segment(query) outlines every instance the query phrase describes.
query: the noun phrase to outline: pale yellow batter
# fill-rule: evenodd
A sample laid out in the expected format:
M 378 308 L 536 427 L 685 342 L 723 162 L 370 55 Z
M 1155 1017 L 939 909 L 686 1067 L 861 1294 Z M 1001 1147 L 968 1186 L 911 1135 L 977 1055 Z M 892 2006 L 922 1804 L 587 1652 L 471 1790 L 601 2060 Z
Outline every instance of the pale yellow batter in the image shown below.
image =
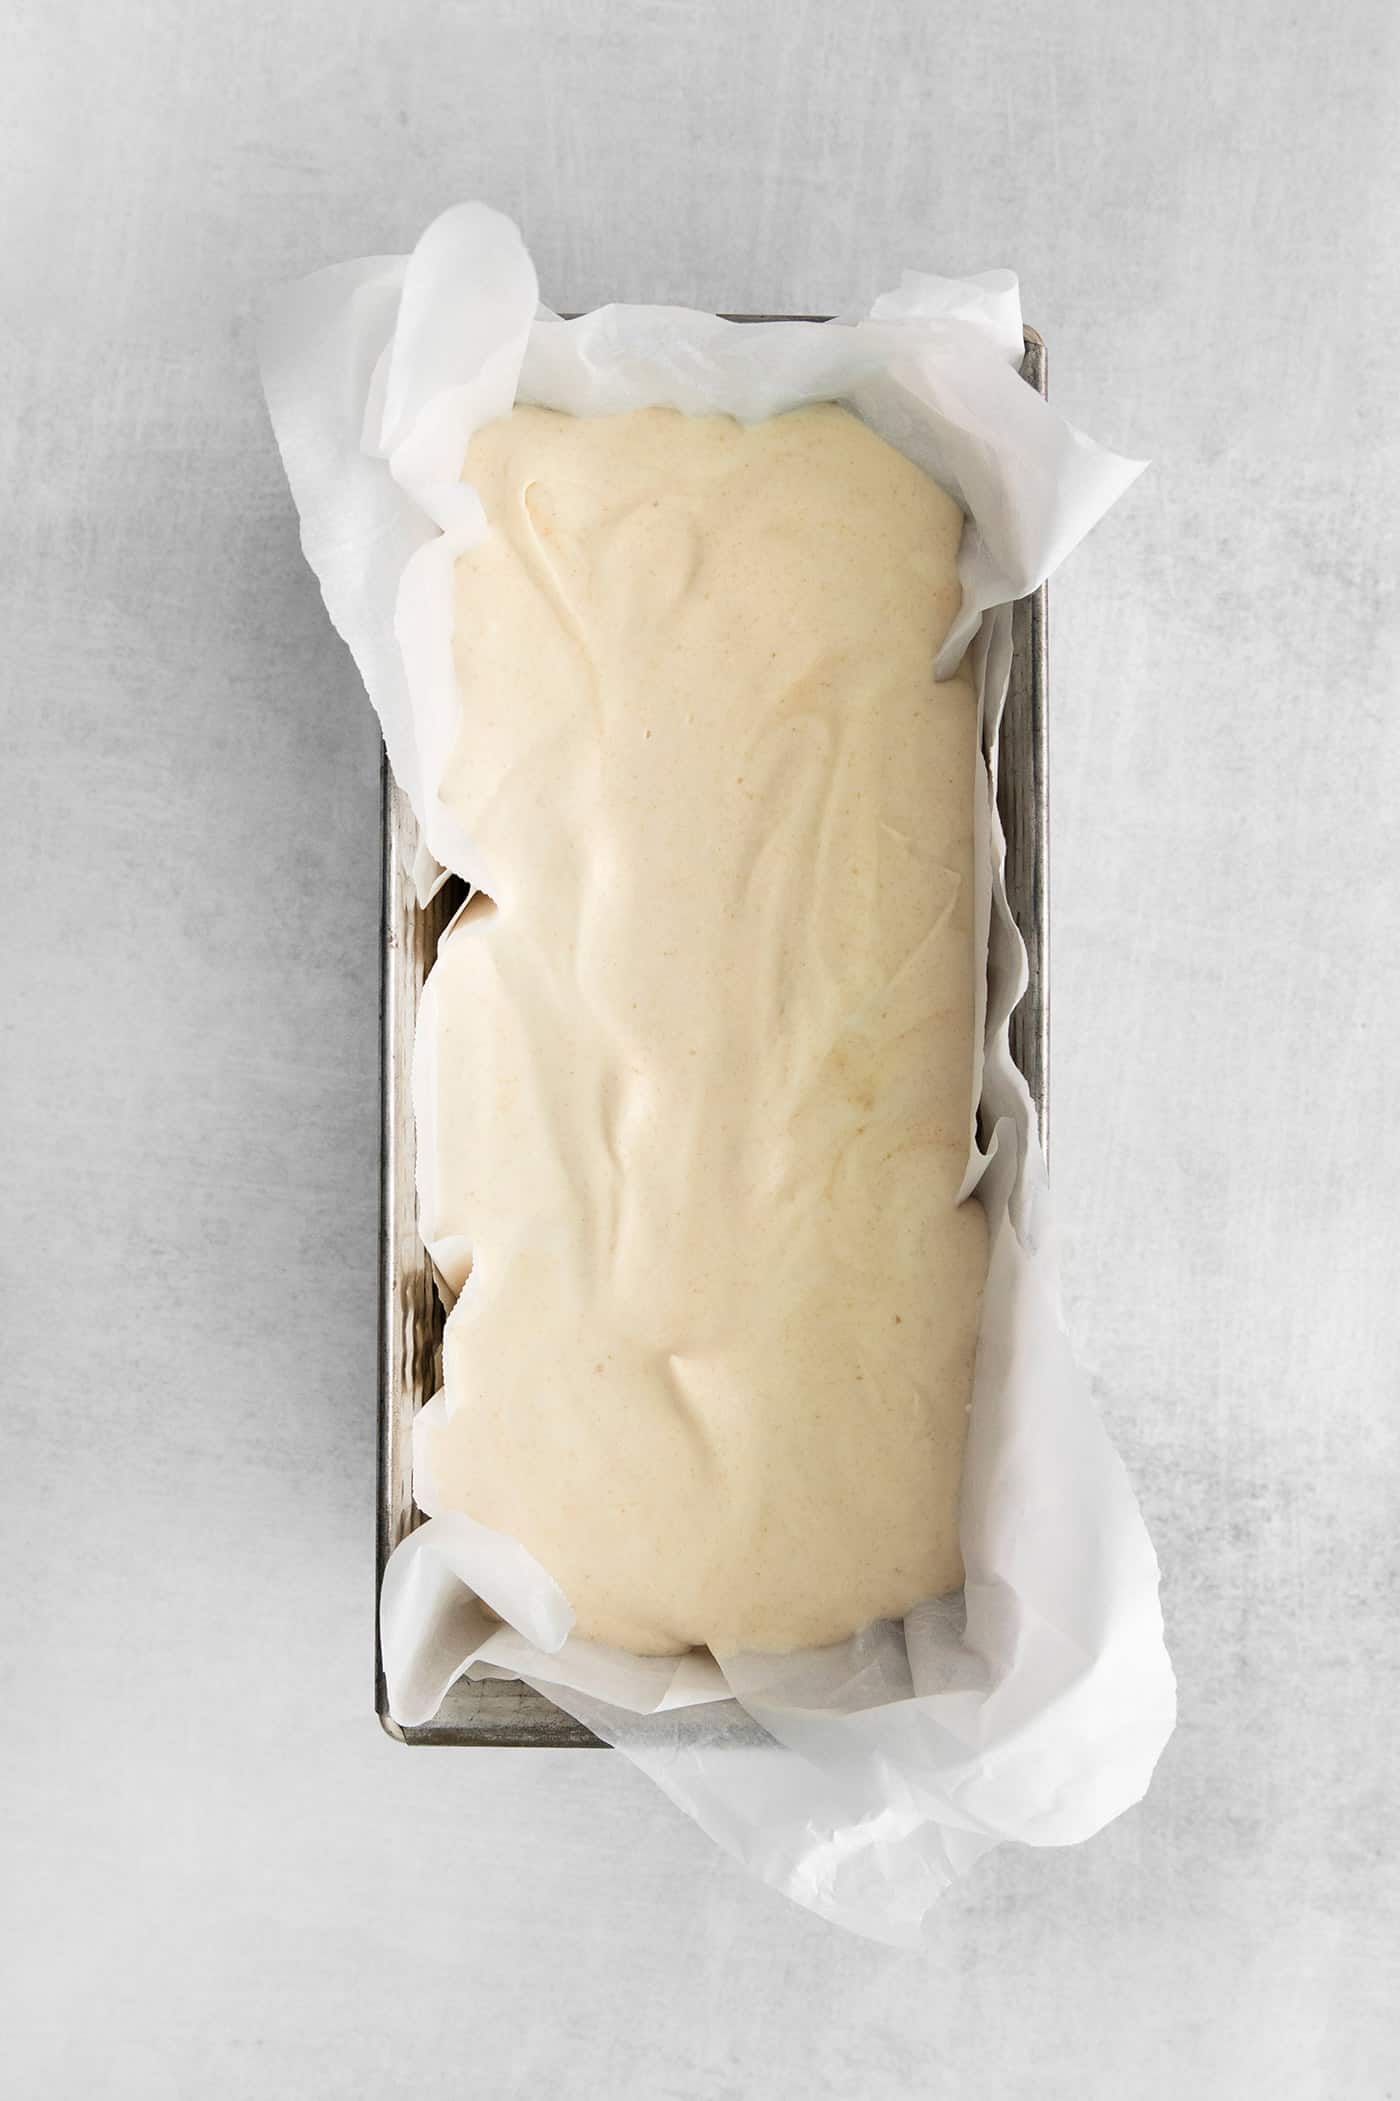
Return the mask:
M 958 603 L 959 508 L 919 470 L 844 410 L 823 405 L 752 426 L 661 409 L 586 421 L 526 408 L 479 433 L 465 463 L 494 531 L 456 566 L 455 647 L 463 716 L 443 795 L 477 846 L 496 901 L 478 900 L 444 945 L 434 973 L 437 1229 L 471 1248 L 472 1270 L 446 1328 L 447 1421 L 430 1434 L 429 1507 L 462 1510 L 522 1541 L 564 1587 L 583 1634 L 640 1651 L 778 1649 L 830 1642 L 961 1581 L 956 1502 L 987 1246 L 983 1211 L 954 1201 L 967 1160 L 973 1083 L 973 840 L 976 708 L 966 679 L 935 685 L 931 666 Z

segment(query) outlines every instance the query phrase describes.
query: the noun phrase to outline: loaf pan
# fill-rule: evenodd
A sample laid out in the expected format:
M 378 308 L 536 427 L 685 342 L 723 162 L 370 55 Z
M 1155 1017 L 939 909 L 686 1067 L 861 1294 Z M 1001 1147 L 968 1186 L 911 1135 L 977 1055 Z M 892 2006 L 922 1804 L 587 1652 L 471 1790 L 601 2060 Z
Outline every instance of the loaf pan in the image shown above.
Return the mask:
M 384 1730 L 404 1744 L 597 1748 L 598 1738 L 540 1694 L 516 1680 L 458 1680 L 431 1723 L 404 1728 L 390 1717 L 378 1635 L 378 1594 L 389 1555 L 420 1520 L 411 1493 L 412 1421 L 438 1387 L 444 1317 L 430 1262 L 417 1233 L 411 1067 L 414 1025 L 421 988 L 436 956 L 437 941 L 465 895 L 461 883 L 452 878 L 426 908 L 418 905 L 410 874 L 418 844 L 416 819 L 384 764 L 380 850 L 383 870 L 382 969 L 382 1211 L 380 1273 L 379 1449 L 375 1618 L 375 1702 Z M 1006 884 L 1010 908 L 1026 944 L 1029 972 L 1026 993 L 1010 1020 L 1010 1047 L 1035 1102 L 1043 1146 L 1048 1142 L 1048 1005 L 1047 598 L 1044 586 L 1013 608 L 1013 663 L 1000 739 L 997 799 L 1007 843 Z M 1044 396 L 1047 390 L 1046 350 L 1040 335 L 1027 328 L 1021 376 Z M 822 317 L 732 316 L 739 321 Z

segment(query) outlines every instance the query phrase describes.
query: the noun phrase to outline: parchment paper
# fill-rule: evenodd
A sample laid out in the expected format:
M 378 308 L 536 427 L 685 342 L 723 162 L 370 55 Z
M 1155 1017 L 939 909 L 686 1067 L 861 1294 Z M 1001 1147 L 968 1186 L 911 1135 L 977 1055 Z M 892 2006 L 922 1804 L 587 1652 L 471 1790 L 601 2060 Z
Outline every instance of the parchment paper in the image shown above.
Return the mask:
M 872 1938 L 911 1944 L 942 1889 L 1000 1839 L 1055 1846 L 1085 1838 L 1140 1798 L 1174 1722 L 1175 1692 L 1158 1610 L 1156 1561 L 1128 1481 L 1077 1372 L 1059 1313 L 1046 1180 L 1029 1094 L 1009 1055 L 1007 1019 L 1025 984 L 1025 958 L 1001 882 L 1005 848 L 994 800 L 996 741 L 1010 658 L 1010 602 L 1039 585 L 1141 470 L 1075 432 L 1018 377 L 1023 327 L 1015 277 L 1002 271 L 963 281 L 910 273 L 865 313 L 830 324 L 733 324 L 688 310 L 615 306 L 567 323 L 538 308 L 535 274 L 515 227 L 474 203 L 443 213 L 408 257 L 373 258 L 322 271 L 280 294 L 263 337 L 264 380 L 310 563 L 382 721 L 391 765 L 414 806 L 427 848 L 415 876 L 426 899 L 446 868 L 489 890 L 491 874 L 436 795 L 460 708 L 451 659 L 451 573 L 457 555 L 487 531 L 478 499 L 458 476 L 470 434 L 519 399 L 586 415 L 660 404 L 757 418 L 812 401 L 841 399 L 949 489 L 963 505 L 962 609 L 936 666 L 945 676 L 972 644 L 987 767 L 979 788 L 980 918 L 988 944 L 981 1091 L 987 1152 L 971 1136 L 967 1181 L 988 1210 L 992 1238 L 960 1509 L 966 1587 L 835 1647 L 785 1656 L 637 1658 L 572 1637 L 569 1601 L 523 1547 L 459 1514 L 432 1515 L 391 1557 L 380 1606 L 391 1711 L 405 1725 L 427 1720 L 464 1670 L 524 1677 L 631 1758 L 730 1852 L 799 1903 Z M 420 1183 L 421 1228 L 434 1246 L 433 1195 Z M 419 1027 L 431 1057 L 431 978 Z M 420 1462 L 415 1492 L 430 1509 L 433 1489 Z

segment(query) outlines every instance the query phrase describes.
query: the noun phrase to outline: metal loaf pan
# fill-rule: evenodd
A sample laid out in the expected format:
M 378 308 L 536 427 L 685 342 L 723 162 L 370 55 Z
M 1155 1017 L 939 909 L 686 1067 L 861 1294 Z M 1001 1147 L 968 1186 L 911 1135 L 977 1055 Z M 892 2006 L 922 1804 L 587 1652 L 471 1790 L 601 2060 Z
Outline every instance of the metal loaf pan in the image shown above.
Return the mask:
M 374 1698 L 385 1731 L 404 1743 L 466 1746 L 597 1747 L 593 1734 L 525 1684 L 501 1679 L 457 1682 L 430 1724 L 404 1729 L 390 1718 L 378 1638 L 377 1600 L 386 1562 L 397 1544 L 420 1522 L 411 1494 L 411 1426 L 416 1411 L 436 1391 L 444 1315 L 428 1258 L 417 1235 L 413 1117 L 410 1078 L 414 1024 L 421 987 L 436 956 L 437 942 L 463 895 L 461 883 L 451 880 L 426 908 L 419 908 L 409 874 L 418 844 L 416 820 L 384 765 L 381 854 L 383 867 L 381 1320 Z M 1011 1048 L 1036 1104 L 1043 1141 L 1047 1135 L 1048 969 L 1047 606 L 1044 586 L 1014 607 L 1014 655 L 1000 741 L 997 800 L 1007 841 L 1006 883 L 1010 907 L 1027 946 L 1028 988 L 1010 1023 Z M 1044 396 L 1047 390 L 1046 351 L 1040 335 L 1027 328 L 1021 376 Z M 736 320 L 821 317 L 734 316 Z

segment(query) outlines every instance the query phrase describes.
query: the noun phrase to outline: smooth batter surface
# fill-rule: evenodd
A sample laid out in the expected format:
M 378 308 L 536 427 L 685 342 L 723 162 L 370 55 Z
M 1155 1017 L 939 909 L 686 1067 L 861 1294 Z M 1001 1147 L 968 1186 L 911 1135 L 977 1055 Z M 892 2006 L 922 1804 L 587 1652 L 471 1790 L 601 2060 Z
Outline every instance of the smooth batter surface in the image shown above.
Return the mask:
M 477 899 L 444 945 L 434 973 L 437 1224 L 471 1250 L 471 1271 L 445 1331 L 446 1420 L 429 1434 L 428 1507 L 463 1510 L 521 1540 L 565 1588 L 583 1634 L 641 1651 L 796 1647 L 830 1641 L 961 1581 L 956 1504 L 987 1244 L 982 1209 L 954 1202 L 967 1157 L 972 1103 L 974 694 L 965 680 L 933 684 L 933 656 L 957 606 L 960 511 L 924 474 L 842 409 L 824 405 L 752 426 L 660 409 L 587 421 L 525 408 L 478 434 L 465 462 L 494 532 L 457 566 L 455 622 L 463 718 L 444 793 L 478 846 L 496 900 Z

